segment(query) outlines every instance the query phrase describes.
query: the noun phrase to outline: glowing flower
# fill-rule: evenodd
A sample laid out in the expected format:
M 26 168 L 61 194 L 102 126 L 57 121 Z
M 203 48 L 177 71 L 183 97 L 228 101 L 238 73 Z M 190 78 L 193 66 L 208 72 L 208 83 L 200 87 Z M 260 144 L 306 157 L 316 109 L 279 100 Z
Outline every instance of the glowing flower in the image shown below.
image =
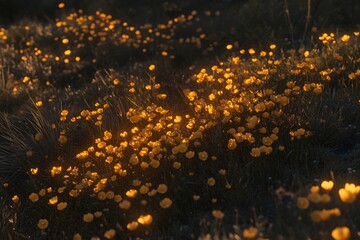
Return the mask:
M 61 211 L 65 209 L 67 206 L 68 205 L 67 202 L 61 202 L 57 204 L 57 210 Z
M 344 35 L 341 37 L 341 41 L 346 42 L 348 42 L 350 40 L 350 36 L 348 35 Z
M 250 155 L 253 157 L 258 157 L 261 155 L 261 151 L 260 148 L 252 148 L 251 151 Z
M 94 213 L 94 217 L 97 218 L 101 217 L 103 214 L 101 211 L 97 211 L 95 212 Z
M 350 193 L 355 194 L 357 195 L 358 193 L 356 187 L 356 185 L 352 183 L 346 183 L 344 188 L 346 188 L 344 189 L 350 192 Z
M 39 191 L 39 195 L 43 197 L 44 195 L 45 197 L 46 191 L 45 189 L 44 189 L 42 189 Z
M 307 209 L 309 206 L 309 200 L 307 198 L 303 197 L 299 197 L 297 200 L 297 207 L 300 209 Z
M 280 104 L 284 106 L 288 104 L 290 103 L 288 102 L 290 102 L 288 97 L 287 96 L 284 96 L 280 97 L 280 101 L 279 99 Z
M 35 134 L 37 135 L 34 136 L 34 138 L 36 141 L 41 141 L 43 138 L 43 134 L 39 132 Z
M 41 107 L 43 105 L 42 101 L 38 101 L 34 104 L 38 107 Z
M 345 240 L 350 239 L 351 235 L 350 229 L 348 227 L 344 226 L 345 227 L 337 227 L 331 232 L 331 236 L 336 240 Z
M 193 200 L 196 201 L 200 199 L 200 196 L 198 195 L 193 195 Z
M 322 219 L 321 215 L 321 211 L 317 210 L 316 210 L 312 212 L 311 211 L 310 217 L 313 222 L 320 222 Z
M 82 236 L 78 233 L 77 233 L 73 235 L 73 240 L 82 240 Z
M 127 200 L 123 200 L 123 201 L 119 203 L 119 207 L 124 210 L 126 210 L 130 208 L 131 206 L 131 202 Z
M 130 197 L 128 198 L 132 198 L 136 197 L 137 193 L 137 190 L 135 189 L 131 189 L 126 192 L 126 196 Z
M 122 198 L 121 196 L 117 194 L 117 195 L 114 196 L 114 201 L 118 203 L 121 202 Z
M 229 138 L 228 145 L 227 146 L 229 150 L 233 150 L 236 149 L 237 145 L 236 140 L 232 138 L 230 140 Z
M 199 152 L 198 155 L 199 159 L 203 161 L 207 160 L 208 156 L 208 153 L 205 151 L 201 151 L 203 152 Z
M 250 228 L 246 229 L 244 229 L 243 234 L 244 237 L 246 238 L 253 239 L 257 236 L 259 231 L 258 230 L 257 228 L 251 226 Z
M 331 200 L 331 198 L 329 194 L 326 193 L 321 196 L 321 201 L 319 201 L 323 204 L 326 204 L 330 202 Z
M 148 225 L 152 223 L 153 219 L 151 215 L 149 214 L 145 215 L 141 215 L 138 219 L 137 221 L 139 221 L 137 222 L 143 225 Z
M 318 193 L 320 189 L 319 186 L 313 186 L 310 188 L 310 192 L 313 193 Z
M 160 206 L 165 209 L 170 207 L 172 204 L 172 200 L 168 198 L 165 198 L 160 201 Z
M 342 202 L 347 203 L 353 203 L 356 199 L 356 195 L 347 190 L 343 188 L 341 188 L 340 190 L 339 188 L 338 194 L 339 192 L 339 196 Z
M 159 184 L 157 189 L 157 193 L 158 192 L 161 194 L 163 194 L 167 192 L 168 188 L 166 184 Z
M 53 166 L 51 170 L 51 176 L 54 176 L 60 174 L 62 170 L 62 166 L 58 166 L 57 168 L 57 166 Z
M 312 202 L 315 203 L 320 203 L 322 199 L 321 195 L 317 192 L 312 192 L 308 194 L 307 199 Z
M 12 200 L 14 203 L 18 203 L 19 199 L 20 198 L 16 195 L 15 194 L 12 198 Z
M 91 213 L 86 213 L 88 214 L 84 214 L 83 217 L 83 221 L 89 223 L 93 221 L 94 217 L 95 216 Z
M 104 233 L 104 237 L 107 239 L 113 239 L 115 237 L 116 233 L 116 231 L 114 229 L 110 229 L 108 230 Z
M 312 221 L 316 222 L 325 221 L 329 220 L 331 216 L 331 211 L 329 210 L 323 209 L 325 210 L 316 210 L 311 213 L 310 216 L 312 220 Z
M 145 185 L 142 185 L 139 190 L 139 191 L 141 194 L 145 194 L 148 193 L 149 189 L 149 187 Z
M 138 226 L 138 222 L 136 221 L 132 221 L 134 222 L 131 222 L 127 224 L 127 229 L 131 231 L 135 230 L 135 228 L 136 230 Z
M 330 214 L 339 217 L 337 216 L 341 216 L 341 212 L 339 208 L 335 208 L 330 210 Z
M 251 49 L 248 49 L 248 51 L 250 55 L 254 55 L 256 53 L 254 49 L 253 48 L 249 48 Z
M 32 193 L 29 195 L 29 199 L 33 202 L 37 202 L 39 199 L 39 195 L 36 193 Z
M 49 223 L 47 219 L 39 219 L 37 226 L 39 229 L 43 230 L 47 228 L 48 227 L 48 223 Z
M 216 182 L 214 178 L 210 177 L 209 179 L 208 177 L 207 184 L 210 186 L 214 186 Z
M 189 159 L 193 158 L 195 154 L 195 152 L 193 151 L 189 151 L 185 153 L 185 157 Z
M 321 184 L 321 186 L 324 190 L 329 191 L 331 191 L 333 189 L 334 183 L 333 181 L 323 181 Z
M 224 217 L 224 213 L 222 211 L 218 210 L 213 210 L 212 213 L 213 216 L 218 219 L 223 219 Z
M 67 141 L 67 137 L 63 134 L 61 134 L 58 139 L 59 143 L 64 145 L 64 143 L 65 145 Z

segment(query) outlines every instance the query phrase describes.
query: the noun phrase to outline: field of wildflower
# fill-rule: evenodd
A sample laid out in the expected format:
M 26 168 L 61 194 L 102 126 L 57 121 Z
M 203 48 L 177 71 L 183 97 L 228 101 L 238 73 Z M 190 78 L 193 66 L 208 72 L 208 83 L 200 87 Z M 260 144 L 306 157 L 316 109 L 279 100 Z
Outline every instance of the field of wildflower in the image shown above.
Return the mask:
M 316 0 L 255 0 L 147 1 L 95 1 L 91 0 L 63 1 L 0 1 L 0 239 L 8 240 L 155 239 L 232 239 L 330 239 L 339 240 L 360 239 L 360 85 L 360 1 Z

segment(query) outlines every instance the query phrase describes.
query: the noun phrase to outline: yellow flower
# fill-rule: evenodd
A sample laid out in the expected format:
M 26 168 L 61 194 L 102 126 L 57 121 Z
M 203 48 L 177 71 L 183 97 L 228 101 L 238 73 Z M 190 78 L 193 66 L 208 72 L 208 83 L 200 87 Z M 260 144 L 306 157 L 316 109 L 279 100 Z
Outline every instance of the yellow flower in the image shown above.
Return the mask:
M 336 216 L 341 216 L 341 212 L 339 208 L 335 208 L 330 210 L 330 214 Z
M 29 195 L 29 199 L 33 202 L 37 202 L 39 199 L 39 195 L 36 193 L 32 193 Z
M 43 230 L 47 228 L 48 226 L 48 220 L 46 219 L 39 219 L 38 223 L 37 225 L 39 229 Z
M 343 188 L 341 188 L 340 190 L 339 188 L 338 194 L 339 192 L 339 196 L 342 202 L 347 203 L 353 203 L 356 199 L 356 195 L 347 190 Z
M 165 209 L 165 208 L 169 208 L 172 204 L 172 200 L 168 198 L 164 198 L 164 199 L 160 201 L 160 206 Z
M 189 159 L 193 158 L 195 154 L 195 152 L 193 151 L 189 151 L 185 153 L 185 157 Z
M 145 185 L 142 185 L 139 190 L 139 191 L 141 194 L 145 194 L 148 193 L 149 189 L 149 187 Z
M 254 55 L 256 53 L 254 49 L 252 48 L 251 47 L 248 51 L 250 55 Z
M 131 231 L 135 230 L 138 226 L 138 222 L 136 221 L 134 221 L 127 224 L 127 229 Z
M 19 199 L 20 198 L 16 195 L 15 194 L 12 198 L 12 200 L 14 203 L 18 203 Z
M 233 150 L 236 149 L 237 145 L 236 140 L 232 138 L 230 140 L 229 138 L 228 145 L 227 146 L 229 150 Z
M 309 206 L 309 200 L 307 198 L 303 197 L 299 197 L 297 200 L 297 205 L 299 209 L 307 209 Z
M 344 226 L 345 227 L 337 227 L 331 232 L 331 236 L 336 240 L 345 240 L 350 239 L 351 235 L 350 229 L 348 227 Z
M 97 211 L 95 212 L 94 213 L 94 217 L 97 218 L 101 217 L 103 214 L 101 211 Z
M 97 196 L 99 200 L 103 201 L 104 200 L 106 199 L 106 193 L 103 191 L 99 191 Z
M 244 229 L 243 234 L 244 238 L 253 239 L 258 235 L 258 229 L 254 227 L 251 226 L 250 228 L 246 229 Z
M 58 166 L 53 166 L 51 170 L 51 176 L 54 176 L 60 174 L 62 170 L 62 166 L 56 167 Z
M 108 230 L 104 233 L 104 237 L 107 239 L 113 239 L 115 237 L 116 233 L 116 231 L 114 229 L 110 229 Z
M 322 199 L 321 195 L 319 193 L 315 192 L 312 192 L 308 194 L 307 199 L 312 202 L 315 203 L 320 203 Z
M 126 210 L 130 208 L 131 206 L 131 202 L 127 200 L 123 200 L 123 201 L 119 203 L 119 207 L 124 210 Z
M 73 240 L 82 240 L 82 236 L 78 233 L 77 233 L 73 235 Z
M 216 182 L 214 178 L 210 177 L 212 178 L 208 178 L 207 183 L 209 186 L 214 186 Z
M 321 184 L 321 186 L 324 190 L 329 191 L 331 191 L 333 189 L 334 183 L 333 181 L 323 181 Z
M 35 134 L 37 135 L 34 136 L 34 138 L 36 141 L 41 141 L 43 138 L 43 134 L 39 132 Z
M 122 200 L 122 197 L 121 196 L 117 194 L 117 195 L 114 196 L 114 201 L 118 203 Z
M 344 35 L 341 37 L 341 41 L 346 42 L 348 42 L 350 40 L 350 36 L 348 35 Z
M 313 193 L 318 193 L 320 189 L 319 186 L 313 186 L 310 188 L 310 192 Z
M 316 210 L 312 212 L 311 212 L 310 216 L 312 221 L 315 222 L 320 222 L 322 219 L 321 215 L 321 211 Z
M 250 155 L 253 157 L 258 157 L 261 155 L 261 151 L 260 148 L 252 148 L 251 151 Z
M 86 213 L 88 214 L 84 214 L 83 217 L 83 221 L 89 223 L 93 221 L 94 217 L 95 216 L 91 213 Z
M 177 161 L 176 160 L 173 164 L 173 168 L 175 169 L 179 169 L 181 167 L 181 163 Z
M 39 195 L 43 197 L 44 195 L 45 197 L 46 191 L 45 189 L 44 189 L 42 189 L 39 191 Z
M 224 213 L 222 211 L 218 210 L 213 210 L 212 213 L 213 216 L 218 219 L 223 219 L 224 217 Z
M 126 192 L 126 196 L 130 197 L 128 198 L 132 198 L 136 197 L 137 193 L 137 190 L 133 189 L 131 189 Z
M 57 204 L 57 210 L 61 211 L 65 209 L 67 206 L 67 202 L 61 202 Z
M 43 104 L 41 100 L 38 101 L 34 104 L 38 107 L 41 107 Z
M 65 145 L 67 141 L 67 137 L 65 135 L 61 134 L 58 139 L 59 143 L 64 145 L 64 143 Z
M 208 153 L 205 151 L 201 151 L 203 152 L 199 152 L 198 155 L 199 159 L 203 161 L 207 160 L 208 156 Z
M 52 205 L 57 203 L 58 202 L 58 198 L 59 197 L 55 196 L 51 198 L 50 198 L 48 202 L 48 203 Z
M 275 44 L 271 44 L 270 47 L 271 50 L 273 50 L 277 47 L 276 46 Z
M 269 137 L 263 137 L 262 139 L 262 143 L 267 146 L 271 146 L 273 142 L 273 140 Z
M 157 189 L 157 193 L 158 192 L 162 194 L 166 193 L 168 189 L 168 188 L 166 184 L 159 184 Z
M 143 225 L 148 225 L 152 223 L 153 219 L 151 215 L 149 214 L 145 215 L 141 215 L 138 219 L 137 221 L 139 221 L 137 222 Z
M 356 185 L 352 183 L 346 183 L 345 186 L 345 190 L 346 190 L 353 194 L 357 194 Z
M 331 200 L 331 198 L 329 194 L 326 193 L 321 196 L 321 201 L 319 201 L 323 204 L 326 204 L 330 202 Z
M 287 96 L 284 96 L 280 97 L 280 101 L 279 99 L 280 104 L 284 106 L 288 104 L 290 103 L 288 102 L 290 102 L 288 97 Z
M 198 195 L 193 195 L 193 200 L 196 201 L 200 199 L 200 196 Z

